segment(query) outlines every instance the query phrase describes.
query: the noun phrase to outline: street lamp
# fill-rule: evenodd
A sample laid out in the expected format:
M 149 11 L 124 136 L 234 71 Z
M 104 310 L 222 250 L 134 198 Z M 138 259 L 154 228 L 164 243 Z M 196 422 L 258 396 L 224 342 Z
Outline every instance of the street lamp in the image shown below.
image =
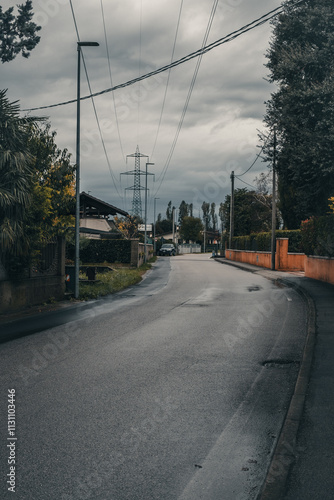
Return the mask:
M 146 251 L 147 247 L 147 169 L 148 165 L 154 165 L 154 163 L 146 162 L 145 179 L 145 231 L 144 250 L 144 260 L 145 264 L 147 261 L 147 255 Z
M 77 125 L 76 134 L 77 132 L 76 141 L 76 200 L 75 223 L 75 287 L 74 294 L 75 298 L 79 298 L 79 249 L 80 227 L 80 67 L 81 51 L 81 47 L 86 46 L 99 46 L 99 43 L 95 42 L 77 42 L 78 61 L 77 66 Z
M 154 252 L 156 252 L 156 200 L 161 199 L 157 197 L 155 198 L 154 199 L 154 234 L 153 232 L 154 236 Z

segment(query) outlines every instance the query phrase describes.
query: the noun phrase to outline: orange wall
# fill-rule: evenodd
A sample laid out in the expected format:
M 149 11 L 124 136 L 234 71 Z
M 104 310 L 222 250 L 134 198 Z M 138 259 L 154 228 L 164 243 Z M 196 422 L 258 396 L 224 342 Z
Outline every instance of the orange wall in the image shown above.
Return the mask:
M 232 250 L 227 249 L 225 253 L 226 258 L 234 261 L 246 263 L 262 267 L 271 268 L 271 253 L 267 252 L 254 252 L 250 251 Z
M 275 270 L 294 271 L 304 271 L 304 265 L 305 255 L 303 254 L 288 253 L 288 238 L 278 238 L 276 241 Z M 239 262 L 247 263 L 271 269 L 271 252 L 259 252 L 235 250 L 227 249 L 225 253 L 227 259 L 233 260 Z
M 334 259 L 323 257 L 316 257 L 310 256 L 305 258 L 305 276 L 322 281 L 328 282 L 334 285 Z
M 276 239 L 275 269 L 283 271 L 305 271 L 305 276 L 318 280 L 334 284 L 334 258 L 307 256 L 304 254 L 288 253 L 288 239 L 284 238 Z M 230 260 L 246 263 L 262 267 L 271 269 L 271 252 L 259 252 L 235 250 L 226 249 L 225 253 L 225 257 Z

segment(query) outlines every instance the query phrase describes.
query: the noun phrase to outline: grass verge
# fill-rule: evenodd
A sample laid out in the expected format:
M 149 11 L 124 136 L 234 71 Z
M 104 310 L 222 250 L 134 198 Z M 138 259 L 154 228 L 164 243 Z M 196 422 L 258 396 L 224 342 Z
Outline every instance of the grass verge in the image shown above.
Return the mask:
M 103 296 L 115 293 L 130 286 L 138 283 L 142 280 L 142 276 L 152 267 L 152 263 L 156 259 L 151 259 L 150 262 L 145 264 L 138 268 L 133 269 L 127 268 L 116 268 L 111 272 L 101 273 L 97 273 L 96 278 L 97 282 L 91 283 L 85 279 L 86 275 L 82 275 L 79 277 L 84 279 L 80 280 L 79 289 L 79 299 L 82 300 L 96 299 Z

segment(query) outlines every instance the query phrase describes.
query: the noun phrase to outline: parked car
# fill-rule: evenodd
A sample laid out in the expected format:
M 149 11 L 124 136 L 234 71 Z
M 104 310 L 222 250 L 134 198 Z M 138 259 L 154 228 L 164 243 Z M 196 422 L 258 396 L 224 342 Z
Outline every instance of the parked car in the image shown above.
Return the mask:
M 175 256 L 176 254 L 176 250 L 173 244 L 163 244 L 160 249 L 159 251 L 159 255 L 164 256 L 164 255 Z

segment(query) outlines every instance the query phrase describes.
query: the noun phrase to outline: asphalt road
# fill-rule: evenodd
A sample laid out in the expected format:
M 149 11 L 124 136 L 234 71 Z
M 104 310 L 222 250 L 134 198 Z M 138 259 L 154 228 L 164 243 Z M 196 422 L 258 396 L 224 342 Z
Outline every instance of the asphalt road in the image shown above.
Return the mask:
M 83 499 L 106 500 L 254 500 L 261 487 L 293 391 L 306 334 L 306 309 L 303 301 L 294 290 L 277 286 L 263 277 L 221 264 L 202 255 L 159 258 L 154 269 L 141 284 L 113 297 L 72 313 L 69 323 L 1 344 L 1 399 L 0 403 L 1 473 L 0 498 L 14 498 L 4 479 L 9 470 L 8 458 L 14 459 L 16 500 L 76 500 Z M 7 422 L 7 393 L 15 388 L 16 441 L 9 437 Z

